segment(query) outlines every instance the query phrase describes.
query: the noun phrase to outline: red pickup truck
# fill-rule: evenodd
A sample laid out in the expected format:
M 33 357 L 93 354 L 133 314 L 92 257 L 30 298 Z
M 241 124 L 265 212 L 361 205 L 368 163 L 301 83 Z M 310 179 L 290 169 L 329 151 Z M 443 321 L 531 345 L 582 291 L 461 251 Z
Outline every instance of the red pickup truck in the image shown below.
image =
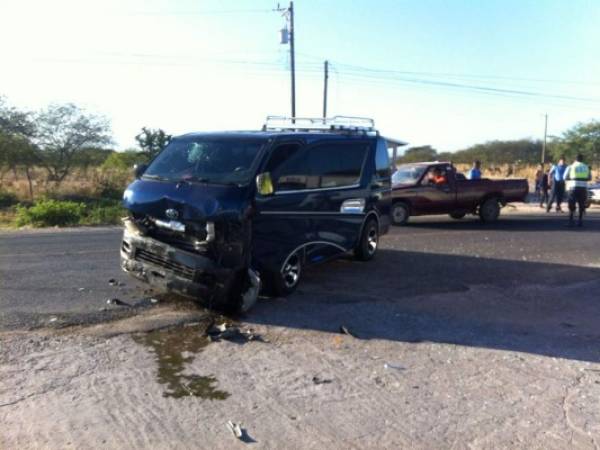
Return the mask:
M 485 179 L 469 180 L 462 174 L 457 172 L 454 166 L 447 162 L 424 162 L 400 165 L 392 177 L 393 191 L 393 202 L 392 217 L 394 224 L 401 225 L 407 222 L 410 216 L 425 215 L 448 214 L 455 219 L 462 219 L 465 215 L 470 213 L 479 215 L 482 222 L 494 222 L 499 216 L 501 207 L 505 206 L 508 202 L 524 202 L 529 190 L 527 179 L 515 179 L 497 180 Z

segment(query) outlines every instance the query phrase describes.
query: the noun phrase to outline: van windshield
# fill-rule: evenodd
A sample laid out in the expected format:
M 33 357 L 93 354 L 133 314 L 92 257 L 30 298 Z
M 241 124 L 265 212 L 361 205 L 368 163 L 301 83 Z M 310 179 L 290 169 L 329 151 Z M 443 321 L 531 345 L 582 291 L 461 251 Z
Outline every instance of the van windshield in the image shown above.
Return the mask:
M 267 141 L 263 139 L 244 140 L 240 139 L 215 139 L 199 138 L 197 139 L 181 139 L 173 140 L 153 161 L 146 170 L 142 178 L 175 181 L 201 182 L 219 184 L 247 184 L 253 177 L 258 154 Z

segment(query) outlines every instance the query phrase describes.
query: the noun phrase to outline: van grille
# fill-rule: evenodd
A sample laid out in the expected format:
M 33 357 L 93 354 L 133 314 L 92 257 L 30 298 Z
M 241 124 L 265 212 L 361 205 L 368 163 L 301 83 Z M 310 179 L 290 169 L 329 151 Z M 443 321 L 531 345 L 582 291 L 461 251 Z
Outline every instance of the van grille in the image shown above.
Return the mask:
M 147 262 L 166 269 L 183 278 L 193 281 L 195 276 L 195 270 L 189 267 L 166 258 L 160 255 L 141 249 L 136 249 L 135 260 Z
M 193 242 L 205 240 L 205 236 L 201 238 L 195 238 L 194 236 L 177 233 L 172 232 L 158 228 L 154 228 L 149 232 L 149 236 L 157 240 L 165 243 L 171 246 L 193 253 L 203 253 L 205 252 L 204 248 L 196 248 Z

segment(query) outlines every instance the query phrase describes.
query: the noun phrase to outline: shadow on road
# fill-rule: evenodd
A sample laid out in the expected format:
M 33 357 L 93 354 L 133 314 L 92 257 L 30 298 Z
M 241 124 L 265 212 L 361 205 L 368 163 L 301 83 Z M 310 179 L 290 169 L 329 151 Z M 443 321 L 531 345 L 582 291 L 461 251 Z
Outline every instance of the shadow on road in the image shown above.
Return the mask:
M 476 216 L 467 216 L 463 219 L 457 220 L 449 220 L 447 216 L 416 217 L 411 219 L 407 224 L 394 228 L 399 230 L 408 229 L 424 229 L 458 231 L 491 231 L 514 232 L 531 232 L 535 233 L 553 231 L 565 232 L 568 221 L 568 212 L 558 213 L 553 212 L 547 213 L 540 209 L 539 215 L 526 214 L 522 215 L 516 213 L 509 215 L 501 216 L 497 223 L 483 224 Z M 583 231 L 600 231 L 600 214 L 596 211 L 587 215 Z M 572 231 L 581 231 L 578 227 Z
M 299 290 L 288 299 L 262 300 L 245 320 L 253 323 L 337 333 L 342 324 L 359 338 L 412 342 L 428 341 L 524 352 L 555 357 L 600 362 L 600 269 L 564 265 L 414 252 L 381 250 L 375 260 L 369 263 L 360 263 L 345 258 L 308 271 Z

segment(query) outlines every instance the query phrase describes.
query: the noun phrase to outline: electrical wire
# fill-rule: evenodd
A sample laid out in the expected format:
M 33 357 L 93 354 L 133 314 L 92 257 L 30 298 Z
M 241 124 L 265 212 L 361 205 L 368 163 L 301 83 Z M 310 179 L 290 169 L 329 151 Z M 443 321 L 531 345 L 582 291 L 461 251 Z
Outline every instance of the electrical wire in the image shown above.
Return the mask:
M 330 61 L 330 68 L 336 71 L 338 80 L 341 72 L 344 77 L 344 82 L 368 84 L 375 86 L 417 86 L 469 93 L 492 95 L 513 98 L 529 98 L 538 100 L 567 102 L 582 105 L 600 105 L 600 99 L 596 98 L 567 95 L 560 93 L 552 93 L 499 87 L 495 85 L 468 84 L 451 80 L 434 79 L 405 75 L 411 73 L 427 73 L 377 69 L 373 69 Z M 62 63 L 107 64 L 176 67 L 193 67 L 207 64 L 224 65 L 236 65 L 271 74 L 279 74 L 288 69 L 289 61 L 266 61 L 242 59 L 204 58 L 187 55 L 165 55 L 157 54 L 116 52 L 105 54 L 109 57 L 99 60 L 92 58 L 79 58 L 41 57 L 36 61 Z M 322 62 L 297 61 L 296 70 L 309 77 L 322 75 Z M 317 59 L 311 55 L 303 54 L 302 56 Z
M 182 11 L 162 12 L 140 11 L 134 11 L 126 14 L 126 15 L 141 16 L 191 16 L 214 15 L 254 14 L 257 13 L 272 13 L 273 9 L 239 9 L 237 10 L 218 10 Z

